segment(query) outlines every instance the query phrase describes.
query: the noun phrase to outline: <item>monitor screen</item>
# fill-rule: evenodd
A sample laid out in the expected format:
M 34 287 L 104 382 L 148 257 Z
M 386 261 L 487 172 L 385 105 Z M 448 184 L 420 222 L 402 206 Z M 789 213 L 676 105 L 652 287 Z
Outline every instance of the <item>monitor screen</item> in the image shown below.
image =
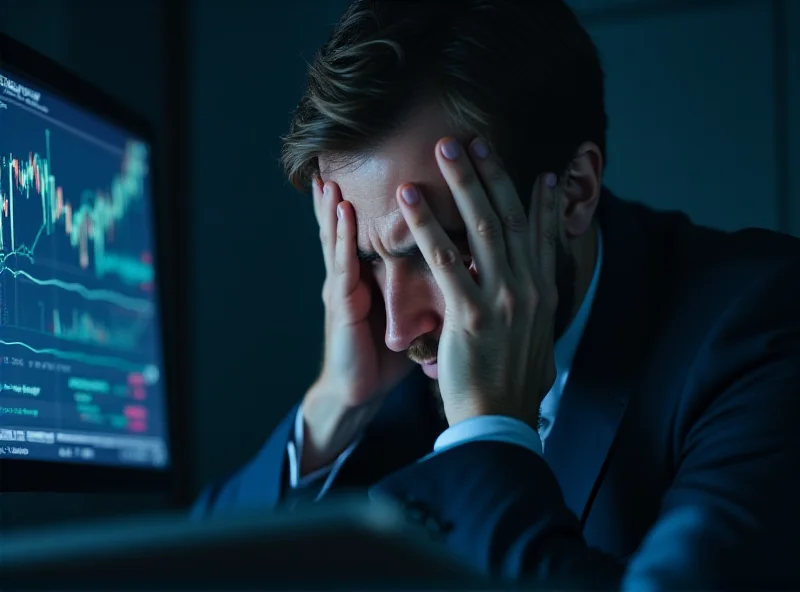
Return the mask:
M 150 145 L 131 131 L 96 116 L 39 86 L 36 81 L 0 67 L 0 458 L 167 470 L 170 465 L 157 286 L 154 273 L 154 224 L 151 210 Z

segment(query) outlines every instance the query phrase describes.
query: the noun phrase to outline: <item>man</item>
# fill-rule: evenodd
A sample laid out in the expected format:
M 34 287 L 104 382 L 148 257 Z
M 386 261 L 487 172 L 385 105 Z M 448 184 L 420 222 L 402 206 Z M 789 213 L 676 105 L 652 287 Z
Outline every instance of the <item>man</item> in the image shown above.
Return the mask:
M 445 535 L 447 547 L 485 572 L 517 579 L 567 577 L 588 587 L 670 588 L 791 587 L 800 584 L 792 563 L 800 538 L 800 485 L 793 475 L 800 463 L 800 438 L 794 428 L 800 415 L 800 250 L 794 239 L 759 230 L 728 234 L 694 226 L 683 215 L 660 213 L 618 199 L 602 186 L 606 128 L 602 70 L 591 40 L 561 0 L 465 0 L 461 2 L 354 2 L 309 69 L 309 83 L 285 141 L 284 164 L 294 185 L 312 191 L 327 273 L 323 292 L 326 314 L 325 358 L 320 376 L 250 464 L 231 479 L 204 492 L 195 509 L 196 517 L 252 507 L 268 508 L 299 496 L 318 500 L 341 488 L 362 487 L 423 509 Z

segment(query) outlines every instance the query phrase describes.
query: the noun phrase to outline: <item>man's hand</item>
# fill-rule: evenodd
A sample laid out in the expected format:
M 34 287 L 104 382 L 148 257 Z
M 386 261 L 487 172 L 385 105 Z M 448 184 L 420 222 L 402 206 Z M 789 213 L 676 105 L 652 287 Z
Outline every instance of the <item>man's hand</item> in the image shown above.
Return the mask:
M 454 139 L 447 138 L 437 143 L 437 160 L 467 228 L 469 244 L 477 271 L 477 278 L 463 265 L 457 249 L 432 214 L 418 188 L 408 185 L 399 186 L 397 197 L 405 219 L 443 294 L 445 301 L 445 318 L 438 351 L 439 385 L 446 415 L 450 425 L 478 415 L 502 415 L 517 418 L 537 429 L 540 402 L 554 382 L 554 319 L 557 303 L 555 280 L 556 267 L 557 211 L 555 196 L 555 174 L 542 175 L 535 183 L 530 219 L 526 215 L 512 182 L 480 139 L 470 145 L 471 158 Z
M 325 350 L 321 374 L 303 399 L 302 410 L 306 428 L 301 473 L 306 474 L 330 463 L 345 449 L 378 409 L 384 395 L 413 367 L 405 355 L 390 351 L 384 343 L 385 313 L 382 302 L 376 298 L 370 278 L 364 276 L 356 255 L 356 226 L 355 213 L 351 204 L 342 200 L 339 187 L 330 181 L 323 186 L 319 180 L 313 180 L 313 193 L 315 212 L 319 225 L 326 276 L 322 294 L 325 307 Z

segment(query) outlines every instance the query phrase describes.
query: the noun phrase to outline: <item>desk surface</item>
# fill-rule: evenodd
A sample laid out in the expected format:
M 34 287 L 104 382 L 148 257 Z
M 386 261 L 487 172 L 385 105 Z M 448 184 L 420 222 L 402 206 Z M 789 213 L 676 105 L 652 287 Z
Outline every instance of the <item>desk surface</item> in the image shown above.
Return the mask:
M 242 514 L 199 522 L 188 522 L 184 516 L 160 515 L 81 527 L 44 529 L 0 537 L 0 586 L 1 590 L 50 587 L 61 589 L 187 589 L 330 589 L 427 588 L 450 589 L 483 587 L 481 580 L 452 558 L 421 529 L 409 523 L 399 508 L 387 502 L 369 501 L 362 498 L 345 498 L 288 512 Z

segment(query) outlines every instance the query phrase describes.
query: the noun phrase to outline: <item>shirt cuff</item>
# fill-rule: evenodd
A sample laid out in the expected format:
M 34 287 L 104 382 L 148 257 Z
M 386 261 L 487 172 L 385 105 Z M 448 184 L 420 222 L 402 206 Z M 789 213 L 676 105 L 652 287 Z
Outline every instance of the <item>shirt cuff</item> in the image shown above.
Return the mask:
M 532 427 L 520 420 L 505 416 L 479 416 L 462 421 L 446 429 L 437 439 L 434 445 L 434 455 L 456 446 L 476 441 L 492 441 L 508 443 L 523 447 L 541 456 L 543 452 L 542 442 L 540 436 Z
M 304 420 L 301 407 L 298 407 L 295 419 L 293 438 L 287 443 L 287 453 L 289 465 L 289 475 L 290 487 L 294 489 L 307 487 L 327 477 L 321 487 L 315 501 L 319 500 L 331 487 L 341 467 L 359 443 L 360 438 L 355 441 L 337 457 L 335 461 L 329 465 L 302 477 L 300 475 L 300 466 L 302 458 L 304 435 Z

